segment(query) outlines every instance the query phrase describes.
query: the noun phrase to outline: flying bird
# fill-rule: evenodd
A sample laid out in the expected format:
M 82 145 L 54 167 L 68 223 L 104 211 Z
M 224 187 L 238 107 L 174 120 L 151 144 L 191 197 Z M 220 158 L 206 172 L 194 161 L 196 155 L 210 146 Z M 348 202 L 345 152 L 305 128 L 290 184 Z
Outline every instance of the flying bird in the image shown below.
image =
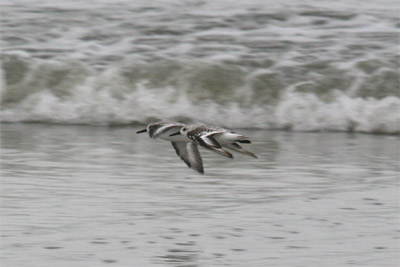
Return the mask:
M 180 136 L 185 136 L 191 140 L 197 145 L 199 145 L 213 151 L 226 157 L 233 158 L 232 154 L 224 149 L 225 148 L 247 155 L 256 158 L 258 157 L 255 154 L 243 148 L 239 143 L 251 143 L 250 139 L 245 136 L 224 128 L 202 124 L 192 124 L 194 125 L 185 126 L 181 127 L 180 130 L 170 135 L 170 137 Z
M 178 131 L 179 132 L 182 127 L 186 127 L 183 123 L 163 121 L 148 124 L 146 128 L 142 130 L 137 131 L 137 134 L 147 132 L 152 139 L 156 139 L 158 138 L 166 141 L 170 141 L 175 150 L 177 155 L 187 164 L 187 166 L 202 174 L 204 173 L 203 162 L 197 145 L 185 136 L 182 135 L 170 136 L 174 133 Z

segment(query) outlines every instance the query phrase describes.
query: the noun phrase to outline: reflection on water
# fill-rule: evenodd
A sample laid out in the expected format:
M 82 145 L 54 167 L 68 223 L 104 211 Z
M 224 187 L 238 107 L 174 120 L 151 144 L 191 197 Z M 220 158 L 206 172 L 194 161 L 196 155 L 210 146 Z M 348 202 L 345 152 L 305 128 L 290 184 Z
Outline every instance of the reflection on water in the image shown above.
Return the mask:
M 233 161 L 203 150 L 206 175 L 198 175 L 178 159 L 170 143 L 162 141 L 154 141 L 143 135 L 135 135 L 135 127 L 115 127 L 63 126 L 32 124 L 3 124 L 1 130 L 1 226 L 2 266 L 31 266 L 32 261 L 42 266 L 188 266 L 324 266 L 329 262 L 333 266 L 395 266 L 398 262 L 398 183 L 399 169 L 398 138 L 393 136 L 353 135 L 338 133 L 303 133 L 268 131 L 243 131 L 255 141 L 250 146 L 260 159 L 237 155 Z

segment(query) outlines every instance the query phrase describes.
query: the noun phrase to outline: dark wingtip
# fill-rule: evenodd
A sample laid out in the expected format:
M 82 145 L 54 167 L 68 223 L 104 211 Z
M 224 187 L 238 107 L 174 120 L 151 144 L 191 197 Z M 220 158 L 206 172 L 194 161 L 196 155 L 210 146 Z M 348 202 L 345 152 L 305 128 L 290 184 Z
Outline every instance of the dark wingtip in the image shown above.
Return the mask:
M 234 158 L 233 154 L 230 153 L 224 150 L 222 151 L 225 153 L 220 153 L 223 155 L 229 158 L 233 159 Z
M 196 171 L 201 174 L 204 174 L 204 168 L 202 166 L 199 168 L 194 168 L 190 166 L 190 167 Z
M 145 132 L 147 132 L 147 129 L 142 129 L 144 130 L 140 130 L 136 132 L 137 134 Z
M 232 159 L 234 158 L 233 154 L 229 153 L 230 152 L 224 151 L 226 152 L 226 156 Z
M 252 142 L 249 140 L 239 140 L 236 142 L 244 143 L 248 143 L 249 144 Z
M 198 173 L 203 175 L 204 173 L 204 169 L 198 169 L 193 167 L 188 164 L 187 164 L 189 168 L 191 168 Z

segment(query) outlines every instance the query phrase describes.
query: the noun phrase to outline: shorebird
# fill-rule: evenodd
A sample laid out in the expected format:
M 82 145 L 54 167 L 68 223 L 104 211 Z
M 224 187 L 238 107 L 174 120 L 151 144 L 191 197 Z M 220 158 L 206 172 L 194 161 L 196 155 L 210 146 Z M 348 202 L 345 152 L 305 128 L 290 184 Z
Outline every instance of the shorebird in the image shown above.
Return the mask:
M 194 142 L 194 144 L 199 145 L 229 158 L 233 158 L 232 154 L 224 149 L 225 148 L 256 158 L 258 157 L 253 153 L 241 147 L 238 143 L 252 143 L 247 137 L 224 128 L 202 124 L 192 124 L 194 125 L 185 126 L 181 127 L 178 131 L 170 135 L 170 137 L 181 136 L 185 136 Z
M 170 141 L 175 150 L 177 154 L 187 165 L 189 167 L 202 174 L 204 173 L 203 162 L 197 145 L 184 135 L 170 136 L 174 133 L 178 131 L 179 132 L 181 128 L 186 126 L 184 124 L 176 122 L 166 122 L 161 122 L 150 123 L 145 129 L 137 131 L 138 134 L 144 132 L 148 132 L 150 138 L 157 139 L 157 138 L 165 140 Z

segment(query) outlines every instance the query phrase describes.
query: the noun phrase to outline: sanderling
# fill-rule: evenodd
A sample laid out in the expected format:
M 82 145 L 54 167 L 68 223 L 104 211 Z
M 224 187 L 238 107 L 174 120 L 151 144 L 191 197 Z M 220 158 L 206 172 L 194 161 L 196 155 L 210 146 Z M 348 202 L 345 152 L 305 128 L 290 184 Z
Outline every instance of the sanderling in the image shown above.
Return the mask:
M 204 147 L 208 149 L 230 158 L 233 158 L 233 155 L 229 152 L 223 149 L 223 147 L 230 149 L 237 152 L 251 156 L 257 158 L 255 154 L 241 147 L 238 143 L 252 143 L 247 137 L 224 128 L 206 125 L 204 124 L 192 124 L 194 125 L 185 126 L 181 127 L 179 131 L 170 135 L 172 137 L 181 135 L 186 136 L 196 144 Z
M 151 138 L 155 139 L 159 138 L 168 141 L 170 141 L 175 150 L 177 154 L 187 165 L 189 167 L 197 171 L 203 175 L 204 171 L 202 159 L 198 149 L 198 146 L 193 142 L 186 136 L 182 135 L 171 136 L 172 133 L 179 132 L 181 128 L 186 126 L 184 124 L 176 122 L 157 122 L 155 123 L 151 123 L 144 129 L 136 132 L 139 133 L 148 132 L 150 137 Z

